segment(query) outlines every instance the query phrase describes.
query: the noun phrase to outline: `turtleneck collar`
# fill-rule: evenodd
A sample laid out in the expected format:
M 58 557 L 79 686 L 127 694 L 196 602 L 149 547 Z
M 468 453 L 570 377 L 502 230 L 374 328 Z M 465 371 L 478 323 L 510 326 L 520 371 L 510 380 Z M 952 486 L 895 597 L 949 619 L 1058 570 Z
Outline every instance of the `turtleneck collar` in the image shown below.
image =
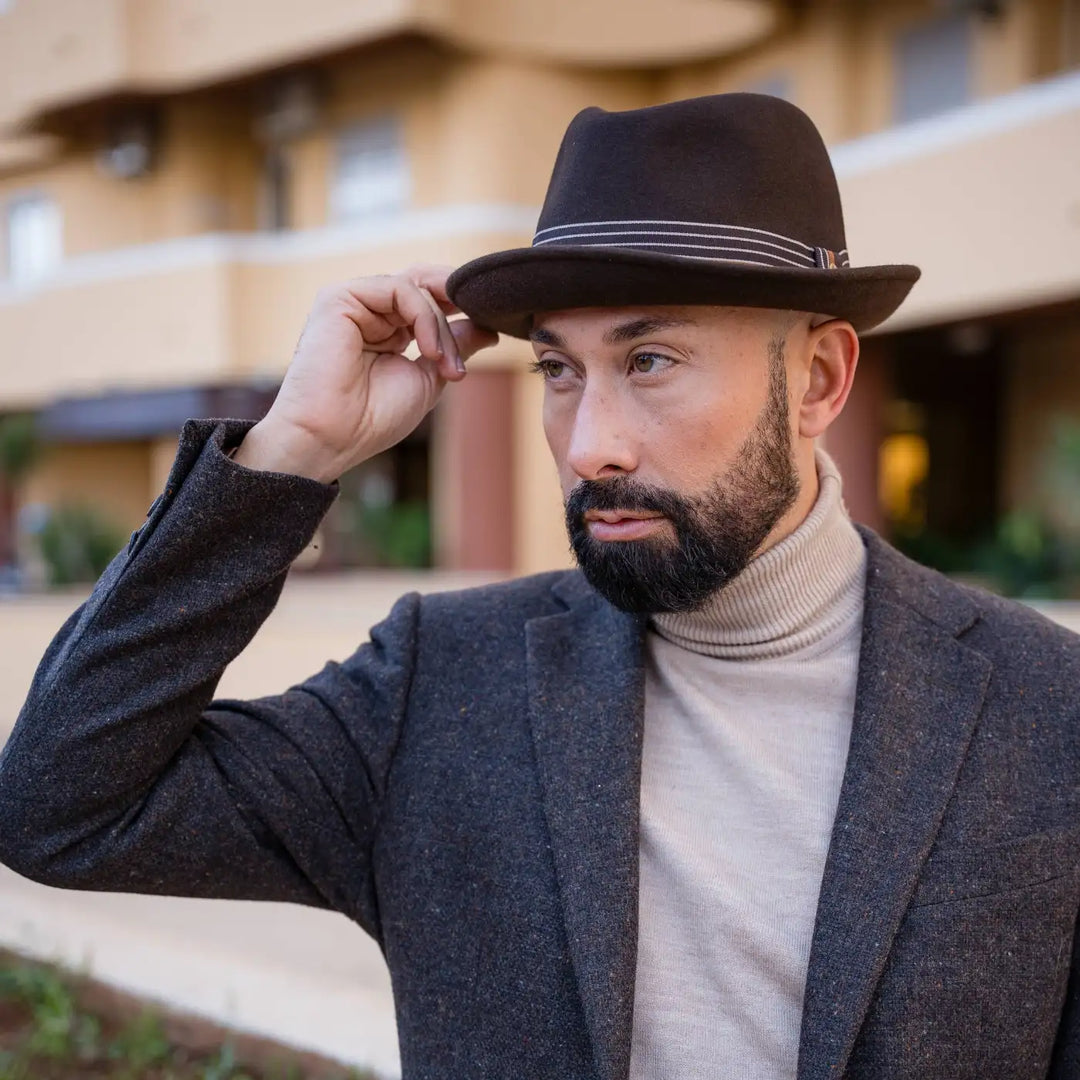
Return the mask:
M 866 550 L 843 505 L 841 477 L 833 460 L 819 448 L 815 452 L 820 491 L 809 514 L 791 534 L 751 561 L 743 571 L 718 591 L 699 610 L 690 613 L 654 615 L 650 627 L 669 642 L 700 654 L 731 659 L 771 658 L 791 654 L 826 641 L 862 618 Z

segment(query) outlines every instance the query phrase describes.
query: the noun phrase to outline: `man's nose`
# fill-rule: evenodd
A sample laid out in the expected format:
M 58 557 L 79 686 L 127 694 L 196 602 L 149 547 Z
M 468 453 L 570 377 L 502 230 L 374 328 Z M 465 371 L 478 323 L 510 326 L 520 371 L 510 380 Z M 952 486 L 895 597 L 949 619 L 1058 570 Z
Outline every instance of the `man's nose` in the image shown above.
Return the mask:
M 612 395 L 586 389 L 578 403 L 566 461 L 578 477 L 589 480 L 632 471 L 636 468 L 637 462 L 631 430 Z

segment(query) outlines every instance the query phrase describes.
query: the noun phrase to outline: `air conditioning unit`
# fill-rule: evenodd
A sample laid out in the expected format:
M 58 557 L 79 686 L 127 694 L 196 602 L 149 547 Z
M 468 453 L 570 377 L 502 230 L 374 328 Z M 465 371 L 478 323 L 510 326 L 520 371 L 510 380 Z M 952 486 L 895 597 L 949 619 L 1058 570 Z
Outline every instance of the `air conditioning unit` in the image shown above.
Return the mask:
M 118 179 L 128 180 L 145 176 L 153 170 L 157 154 L 158 125 L 156 112 L 148 108 L 129 108 L 117 112 L 108 122 L 105 141 L 97 156 L 99 167 L 107 174 Z
M 311 70 L 300 70 L 278 77 L 263 86 L 255 122 L 255 135 L 267 143 L 282 143 L 304 136 L 313 130 L 321 120 L 323 95 L 322 81 L 316 72 Z

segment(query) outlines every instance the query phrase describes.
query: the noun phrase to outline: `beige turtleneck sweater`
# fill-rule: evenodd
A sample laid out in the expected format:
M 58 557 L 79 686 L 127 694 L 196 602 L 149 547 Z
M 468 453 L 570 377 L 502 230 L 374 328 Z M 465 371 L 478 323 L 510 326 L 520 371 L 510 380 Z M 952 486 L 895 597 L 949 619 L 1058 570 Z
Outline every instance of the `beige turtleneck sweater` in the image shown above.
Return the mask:
M 809 515 L 792 534 L 760 556 L 696 613 L 654 617 L 647 639 L 647 673 L 641 799 L 639 939 L 630 1080 L 790 1080 L 795 1077 L 803 995 L 820 884 L 846 760 L 853 712 L 864 593 L 865 549 L 842 504 L 840 476 L 830 458 L 818 450 L 819 495 Z

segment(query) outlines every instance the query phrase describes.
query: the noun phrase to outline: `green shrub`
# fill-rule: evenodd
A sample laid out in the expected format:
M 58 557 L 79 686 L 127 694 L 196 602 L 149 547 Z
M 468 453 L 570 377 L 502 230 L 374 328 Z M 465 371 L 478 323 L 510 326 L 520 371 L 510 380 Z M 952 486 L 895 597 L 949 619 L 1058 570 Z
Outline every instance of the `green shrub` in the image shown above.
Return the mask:
M 430 565 L 431 553 L 431 527 L 429 510 L 425 503 L 417 501 L 406 501 L 383 506 L 365 506 L 360 508 L 360 527 L 363 534 L 375 548 L 381 562 L 396 567 L 418 568 Z
M 92 508 L 76 504 L 64 504 L 53 510 L 42 529 L 39 538 L 41 553 L 47 567 L 51 585 L 61 585 L 95 581 L 124 543 L 124 535 Z
M 1018 510 L 1001 517 L 993 536 L 976 547 L 972 553 L 972 562 L 976 570 L 988 576 L 1005 595 L 1029 599 L 1060 599 L 1068 596 L 1076 565 L 1076 552 L 1073 546 L 1037 512 Z
M 0 999 L 18 1002 L 28 1009 L 32 1017 L 33 1027 L 24 1047 L 25 1052 L 31 1056 L 56 1060 L 93 1059 L 98 1053 L 101 1030 L 98 1018 L 82 1013 L 69 986 L 56 970 L 43 966 L 27 964 L 0 969 Z
M 146 1010 L 131 1020 L 110 1043 L 106 1052 L 108 1058 L 125 1062 L 130 1069 L 139 1075 L 152 1066 L 168 1061 L 174 1050 L 165 1033 L 160 1019 L 156 1013 Z
M 35 417 L 31 414 L 11 414 L 0 419 L 0 475 L 14 485 L 21 481 L 34 465 L 40 456 L 42 449 L 37 433 Z
M 0 950 L 0 1075 L 0 1080 L 143 1080 L 273 1080 L 374 1080 L 370 1073 L 358 1069 L 321 1068 L 311 1072 L 290 1059 L 288 1050 L 282 1047 L 282 1057 L 264 1068 L 241 1060 L 230 1035 L 215 1050 L 190 1049 L 169 1040 L 161 1015 L 150 1006 L 127 1018 L 90 1009 L 80 995 L 79 982 L 84 976 L 55 966 L 19 958 Z

